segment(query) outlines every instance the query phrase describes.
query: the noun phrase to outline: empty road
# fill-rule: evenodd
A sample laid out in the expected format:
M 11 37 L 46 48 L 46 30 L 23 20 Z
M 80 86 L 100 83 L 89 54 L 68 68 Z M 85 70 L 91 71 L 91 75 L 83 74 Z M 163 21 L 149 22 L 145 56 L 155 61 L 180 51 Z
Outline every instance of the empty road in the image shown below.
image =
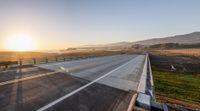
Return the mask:
M 54 63 L 44 64 L 40 64 L 32 67 L 13 70 L 10 71 L 0 72 L 0 111 L 34 111 L 36 110 L 41 111 L 45 110 L 50 111 L 90 111 L 126 111 L 132 96 L 137 89 L 143 66 L 145 58 L 145 55 L 116 55 L 114 56 L 108 56 L 100 57 L 69 61 Z

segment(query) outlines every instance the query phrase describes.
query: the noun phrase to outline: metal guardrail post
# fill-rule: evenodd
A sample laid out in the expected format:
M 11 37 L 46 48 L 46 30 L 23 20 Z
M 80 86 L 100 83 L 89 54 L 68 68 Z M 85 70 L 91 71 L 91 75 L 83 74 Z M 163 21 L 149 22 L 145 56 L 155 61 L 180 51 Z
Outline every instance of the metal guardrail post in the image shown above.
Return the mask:
M 21 68 L 22 65 L 22 59 L 19 59 L 19 64 Z
M 46 58 L 46 63 L 48 63 L 48 58 L 46 56 L 45 60 Z
M 36 64 L 36 60 L 37 59 L 33 58 L 33 64 Z
M 55 58 L 56 62 L 58 62 L 58 58 L 56 56 Z

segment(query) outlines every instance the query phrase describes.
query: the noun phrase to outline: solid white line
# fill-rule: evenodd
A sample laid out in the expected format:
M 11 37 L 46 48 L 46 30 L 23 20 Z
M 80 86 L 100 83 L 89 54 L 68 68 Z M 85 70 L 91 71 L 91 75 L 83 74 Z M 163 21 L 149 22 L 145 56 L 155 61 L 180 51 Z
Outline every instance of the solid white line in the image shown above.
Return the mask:
M 38 111 L 42 111 L 46 110 L 51 107 L 60 102 L 69 97 L 82 90 L 93 84 L 103 78 L 109 75 L 115 71 L 125 66 L 131 62 L 132 62 L 132 61 L 135 57 L 134 58 L 122 65 L 109 72 L 98 78 L 93 81 L 92 81 L 89 83 L 77 89 L 70 93 L 65 95 L 66 96 L 63 96 L 60 98 L 48 104 L 37 110 Z

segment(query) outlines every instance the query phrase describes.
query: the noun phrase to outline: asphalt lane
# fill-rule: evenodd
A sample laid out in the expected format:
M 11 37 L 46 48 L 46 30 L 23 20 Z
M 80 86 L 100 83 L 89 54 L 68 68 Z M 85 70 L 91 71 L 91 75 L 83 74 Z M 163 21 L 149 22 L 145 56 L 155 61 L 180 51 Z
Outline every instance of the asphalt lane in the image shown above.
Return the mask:
M 79 78 L 74 78 L 63 73 L 57 73 L 57 74 L 49 76 L 42 77 L 40 78 L 17 82 L 12 84 L 5 85 L 0 87 L 0 110 L 3 111 L 33 111 L 58 98 L 80 87 L 88 82 L 88 81 L 77 79 Z
M 132 90 L 137 90 L 142 71 L 143 63 L 144 65 L 145 55 L 118 55 L 116 56 L 111 56 L 107 58 L 98 58 L 98 62 L 96 59 L 91 59 L 89 63 L 88 63 L 84 61 L 76 61 L 76 64 L 82 64 L 79 66 L 80 65 L 75 66 L 76 68 L 73 67 L 73 63 L 67 62 L 61 63 L 57 63 L 45 65 L 46 64 L 39 65 L 40 67 L 52 70 L 59 70 L 59 67 L 57 66 L 60 66 L 66 69 L 70 75 L 87 80 L 92 81 L 100 77 L 106 73 L 118 67 L 126 62 L 131 60 L 131 62 L 127 65 L 119 70 L 112 73 L 112 74 L 105 78 L 99 81 L 98 82 L 98 83 L 103 84 L 109 86 L 127 91 Z M 89 66 L 91 67 L 87 68 L 85 68 Z
M 126 111 L 128 107 L 129 103 L 134 92 L 128 92 L 124 91 L 114 88 L 99 84 L 94 84 L 89 87 L 86 88 L 72 96 L 66 99 L 52 107 L 46 110 L 49 111 Z
M 60 66 L 64 67 L 70 72 L 85 70 L 86 69 L 96 67 L 96 66 L 108 64 L 108 63 L 113 64 L 118 61 L 120 60 L 124 60 L 126 59 L 130 60 L 132 56 L 133 57 L 138 56 L 136 55 L 113 55 L 115 56 L 110 56 L 100 57 L 84 59 L 80 60 L 68 61 L 56 63 L 42 64 L 37 65 L 35 66 L 41 67 L 45 69 L 58 70 L 60 69 Z
M 18 79 L 31 76 L 36 75 L 47 73 L 52 72 L 52 71 L 39 68 L 40 67 L 36 67 L 32 66 L 34 67 L 24 68 L 18 68 L 14 70 L 8 71 L 6 71 L 0 72 L 0 82 L 4 82 L 6 81 Z

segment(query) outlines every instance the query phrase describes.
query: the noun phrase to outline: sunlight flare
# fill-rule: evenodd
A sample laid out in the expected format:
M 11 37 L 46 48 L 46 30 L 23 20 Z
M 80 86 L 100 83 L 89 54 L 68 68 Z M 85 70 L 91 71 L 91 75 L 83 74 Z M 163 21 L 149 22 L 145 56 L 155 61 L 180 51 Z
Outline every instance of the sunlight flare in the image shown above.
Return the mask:
M 34 50 L 36 46 L 34 41 L 33 40 L 30 36 L 23 34 L 19 34 L 21 35 L 15 35 L 9 38 L 7 38 L 6 43 L 6 47 L 8 50 L 15 51 L 29 51 Z

